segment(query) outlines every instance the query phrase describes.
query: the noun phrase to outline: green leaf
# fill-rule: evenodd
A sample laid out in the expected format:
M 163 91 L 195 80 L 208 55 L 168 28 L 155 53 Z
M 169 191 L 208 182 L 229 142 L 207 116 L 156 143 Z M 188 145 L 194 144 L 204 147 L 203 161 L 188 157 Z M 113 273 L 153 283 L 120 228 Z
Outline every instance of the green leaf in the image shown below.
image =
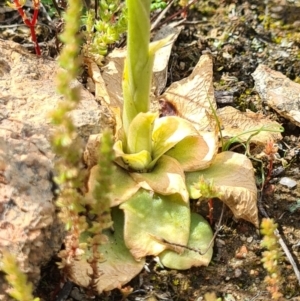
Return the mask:
M 131 154 L 127 154 L 123 152 L 122 146 L 122 142 L 120 140 L 115 143 L 114 147 L 115 153 L 115 159 L 114 161 L 120 166 L 128 170 L 132 170 L 142 172 L 146 171 L 151 161 L 152 160 L 151 155 L 148 151 L 144 150 L 140 151 L 139 153 Z
M 152 157 L 155 159 L 151 163 L 150 167 L 153 167 L 158 159 L 165 153 L 173 147 L 179 142 L 188 136 L 197 135 L 198 133 L 190 122 L 179 117 L 175 116 L 169 116 L 156 119 L 154 126 L 152 137 L 153 146 L 152 149 Z
M 114 234 L 110 231 L 104 231 L 104 234 L 108 237 L 108 242 L 99 246 L 99 251 L 103 257 L 97 264 L 98 270 L 101 271 L 96 283 L 97 283 L 96 288 L 99 294 L 103 291 L 108 291 L 122 286 L 128 282 L 138 274 L 142 270 L 146 260 L 143 258 L 139 261 L 135 260 L 125 245 L 123 237 L 123 232 L 124 216 L 122 211 L 116 208 L 112 209 L 112 218 L 114 222 Z M 85 258 L 73 261 L 67 270 L 71 280 L 80 286 L 85 287 L 89 287 L 91 280 L 91 276 L 93 273 L 92 268 Z M 81 237 L 83 243 L 89 238 L 89 233 L 85 233 Z
M 132 170 L 141 172 L 145 172 L 147 169 L 151 161 L 151 156 L 149 152 L 145 150 L 143 151 L 138 152 L 140 153 L 130 154 L 124 154 L 122 157 L 123 161 L 127 167 L 128 170 Z
M 127 145 L 127 153 L 132 154 L 140 152 L 144 150 L 151 153 L 152 141 L 151 137 L 154 124 L 154 120 L 158 117 L 157 113 L 146 112 L 148 113 L 139 113 L 132 121 L 130 125 L 128 130 Z
M 213 233 L 209 224 L 203 217 L 195 213 L 191 213 L 191 223 L 190 234 L 187 246 L 191 248 L 196 250 L 192 250 L 185 249 L 183 253 L 179 254 L 171 250 L 166 250 L 159 255 L 160 261 L 164 266 L 172 269 L 183 270 L 191 268 L 193 266 L 206 266 L 210 263 L 213 253 L 213 242 L 210 247 L 209 245 L 213 237 Z M 200 253 L 195 251 L 198 250 L 202 253 L 206 252 L 202 256 Z M 171 245 L 168 246 L 172 247 Z
M 204 170 L 188 173 L 186 173 L 186 184 L 189 192 L 190 198 L 197 199 L 201 197 L 201 189 L 199 189 L 199 182 L 202 178 L 208 183 L 212 181 L 215 191 L 219 194 L 219 198 L 230 208 L 236 218 L 242 218 L 252 223 L 258 227 L 257 190 L 252 162 L 244 155 L 228 151 L 218 154 L 210 167 Z
M 124 236 L 126 244 L 133 256 L 138 259 L 142 258 L 148 255 L 158 255 L 167 247 L 161 242 L 159 238 L 185 245 L 188 241 L 190 225 L 190 212 L 189 205 L 183 202 L 180 196 L 176 195 L 164 196 L 151 193 L 144 190 L 140 190 L 131 198 L 126 202 L 120 205 L 120 208 L 124 210 L 125 218 Z
M 184 171 L 194 171 L 206 168 L 211 164 L 214 157 L 216 153 L 218 148 L 217 137 L 214 133 L 210 132 L 211 133 L 204 133 L 203 135 L 189 136 L 185 138 L 178 143 L 165 154 L 176 159 L 181 165 Z
M 140 189 L 140 185 L 133 180 L 129 175 L 128 171 L 125 170 L 118 166 L 117 165 L 113 172 L 112 179 L 113 183 L 113 187 L 110 194 L 111 202 L 111 207 L 116 206 L 123 202 L 127 200 L 132 196 Z M 92 193 L 96 184 L 96 181 L 98 173 L 98 166 L 94 166 L 90 172 L 90 176 L 88 182 L 88 188 L 89 192 L 87 194 L 87 199 L 93 198 Z
M 168 156 L 163 155 L 157 162 L 153 170 L 149 172 L 145 173 L 130 173 L 130 176 L 142 187 L 147 190 L 151 190 L 156 193 L 164 195 L 179 194 L 184 202 L 188 203 L 189 197 L 185 183 L 185 176 L 183 170 L 178 162 L 174 159 Z

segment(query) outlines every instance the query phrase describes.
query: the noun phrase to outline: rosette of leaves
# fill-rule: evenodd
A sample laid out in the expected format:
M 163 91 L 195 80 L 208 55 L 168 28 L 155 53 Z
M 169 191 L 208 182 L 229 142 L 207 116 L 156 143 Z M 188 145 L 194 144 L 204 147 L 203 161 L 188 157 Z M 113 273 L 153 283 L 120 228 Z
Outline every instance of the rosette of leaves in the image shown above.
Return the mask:
M 112 176 L 114 188 L 111 192 L 112 219 L 115 225 L 114 233 L 107 233 L 109 244 L 102 246 L 100 251 L 106 261 L 99 262 L 99 276 L 97 287 L 99 292 L 117 287 L 127 282 L 141 270 L 146 256 L 151 255 L 158 256 L 164 266 L 175 269 L 187 269 L 193 266 L 208 265 L 212 257 L 212 240 L 213 234 L 209 224 L 204 218 L 190 210 L 190 198 L 201 198 L 218 197 L 230 207 L 236 217 L 244 218 L 257 225 L 256 192 L 253 168 L 250 161 L 243 155 L 227 152 L 217 154 L 218 146 L 218 134 L 214 124 L 210 132 L 200 131 L 189 120 L 176 116 L 167 116 L 159 118 L 158 113 L 149 111 L 150 101 L 149 99 L 154 52 L 168 42 L 162 41 L 149 45 L 150 34 L 150 24 L 149 17 L 151 0 L 127 0 L 128 16 L 128 29 L 127 52 L 122 83 L 124 101 L 121 118 L 117 115 L 116 140 L 114 145 L 115 159 L 115 168 Z M 73 263 L 70 274 L 73 281 L 84 286 L 88 285 L 89 281 L 75 276 L 83 271 L 87 278 L 92 270 L 85 261 Z M 90 171 L 87 199 L 92 198 L 100 166 L 93 166 Z
M 168 244 L 161 242 L 165 241 L 186 246 L 189 238 L 191 218 L 189 204 L 189 196 L 185 180 L 185 172 L 202 169 L 209 166 L 216 152 L 216 142 L 213 135 L 207 136 L 199 134 L 190 122 L 176 116 L 170 116 L 159 118 L 156 113 L 147 112 L 138 114 L 131 122 L 127 132 L 126 139 L 116 141 L 114 146 L 117 166 L 115 173 L 116 178 L 120 179 L 113 194 L 113 206 L 119 205 L 125 214 L 124 237 L 127 245 L 133 255 L 138 259 L 150 255 L 157 255 L 168 248 Z M 211 251 L 202 260 L 207 263 L 210 261 Z M 178 260 L 177 269 L 181 268 Z M 125 182 L 122 177 L 127 178 Z M 211 236 L 209 235 L 208 244 Z

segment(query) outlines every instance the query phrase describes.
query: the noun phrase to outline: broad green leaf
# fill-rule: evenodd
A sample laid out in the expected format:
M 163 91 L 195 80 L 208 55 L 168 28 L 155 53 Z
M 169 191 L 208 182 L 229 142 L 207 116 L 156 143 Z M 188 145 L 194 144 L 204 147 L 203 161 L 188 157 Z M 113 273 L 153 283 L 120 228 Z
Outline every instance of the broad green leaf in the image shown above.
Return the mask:
M 145 172 L 147 169 L 151 161 L 151 155 L 148 151 L 144 150 L 145 151 L 140 151 L 139 153 L 131 154 L 124 154 L 122 157 L 123 161 L 125 164 L 128 170 L 132 170 L 141 172 Z
M 163 239 L 185 245 L 188 241 L 190 225 L 190 212 L 189 205 L 183 202 L 179 195 L 161 196 L 163 195 L 154 194 L 144 190 L 140 190 L 131 198 L 128 201 L 121 204 L 120 208 L 124 210 L 125 217 L 124 236 L 126 245 L 134 257 L 138 259 L 142 258 L 148 255 L 157 255 L 163 251 L 166 247 L 159 239 Z
M 179 142 L 188 136 L 197 135 L 197 132 L 193 126 L 190 122 L 186 120 L 176 116 L 169 116 L 156 119 L 154 126 L 152 137 L 153 146 L 152 149 L 152 156 L 154 160 L 151 164 L 152 168 L 158 159 L 160 157 L 169 150 L 173 147 Z
M 135 260 L 125 245 L 123 237 L 123 229 L 124 219 L 123 212 L 115 207 L 112 211 L 112 218 L 114 222 L 114 232 L 110 231 L 104 231 L 104 233 L 107 237 L 108 241 L 104 244 L 99 246 L 99 252 L 102 256 L 97 265 L 99 271 L 100 271 L 98 280 L 96 279 L 97 283 L 96 288 L 99 294 L 103 291 L 108 291 L 122 286 L 128 282 L 138 274 L 142 270 L 146 260 L 143 258 L 139 261 Z M 91 267 L 83 255 L 81 260 L 74 260 L 68 268 L 68 277 L 74 282 L 80 286 L 85 287 L 89 287 L 91 280 L 91 276 L 93 272 Z M 82 242 L 86 242 L 89 236 L 89 233 L 85 233 L 81 236 Z
M 183 270 L 191 268 L 193 266 L 206 266 L 210 263 L 213 253 L 213 242 L 210 247 L 209 245 L 213 237 L 213 233 L 211 228 L 208 222 L 201 216 L 195 213 L 191 213 L 191 223 L 189 239 L 187 246 L 196 250 L 190 250 L 183 248 L 184 252 L 181 254 L 175 253 L 177 252 L 168 249 L 162 252 L 159 256 L 161 262 L 164 266 L 172 269 Z M 172 244 L 167 244 L 171 248 L 172 250 Z M 173 241 L 168 241 L 171 243 Z M 200 253 L 196 251 L 197 249 Z M 205 253 L 202 255 L 200 254 Z
M 114 147 L 115 155 L 115 162 L 122 167 L 128 170 L 133 170 L 141 172 L 146 171 L 151 161 L 151 155 L 148 151 L 144 150 L 134 154 L 128 154 L 124 153 L 122 146 L 122 142 L 120 140 L 115 143 Z
M 144 173 L 130 173 L 130 176 L 142 187 L 147 190 L 151 190 L 159 194 L 166 195 L 175 194 L 175 193 L 179 194 L 184 202 L 189 202 L 189 197 L 185 183 L 185 176 L 183 170 L 178 162 L 174 159 L 168 156 L 163 155 L 157 162 L 154 168 L 150 172 Z
M 181 165 L 184 171 L 194 171 L 206 168 L 211 164 L 214 157 L 217 151 L 218 146 L 217 141 L 217 137 L 213 132 L 209 132 L 202 135 L 190 136 L 185 138 L 178 143 L 165 154 L 176 159 Z
M 254 171 L 251 161 L 244 155 L 228 151 L 218 154 L 210 167 L 204 170 L 188 173 L 186 173 L 186 184 L 191 198 L 194 199 L 201 197 L 201 192 L 198 183 L 201 178 L 209 182 L 213 182 L 214 189 L 219 193 L 219 197 L 231 210 L 236 218 L 242 218 L 258 226 L 257 193 L 257 188 L 255 182 Z
M 116 206 L 130 198 L 133 195 L 140 189 L 140 185 L 135 182 L 129 175 L 127 171 L 118 166 L 115 167 L 112 177 L 114 186 L 110 194 L 111 198 L 111 207 Z M 91 169 L 89 178 L 88 183 L 88 188 L 87 199 L 93 198 L 92 193 L 94 189 L 96 183 L 96 179 L 98 174 L 98 166 L 96 165 Z
M 148 113 L 140 113 L 134 118 L 129 126 L 127 140 L 127 148 L 128 146 L 127 152 L 130 154 L 138 153 L 144 150 L 151 153 L 152 141 L 152 132 L 154 124 L 154 120 L 158 117 L 157 113 L 146 112 Z

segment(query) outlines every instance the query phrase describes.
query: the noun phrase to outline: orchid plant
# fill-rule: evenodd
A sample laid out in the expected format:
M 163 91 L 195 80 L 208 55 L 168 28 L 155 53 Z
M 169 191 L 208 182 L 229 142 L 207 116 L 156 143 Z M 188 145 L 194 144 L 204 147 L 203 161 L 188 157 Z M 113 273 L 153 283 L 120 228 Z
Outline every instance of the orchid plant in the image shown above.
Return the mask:
M 127 55 L 124 69 L 122 86 L 123 90 L 123 99 L 122 118 L 117 116 L 116 136 L 114 145 L 115 159 L 115 168 L 112 176 L 115 186 L 111 194 L 112 219 L 114 223 L 114 233 L 106 231 L 109 243 L 100 246 L 105 261 L 99 262 L 98 268 L 101 272 L 97 284 L 98 293 L 122 286 L 142 270 L 147 255 L 159 256 L 160 261 L 165 267 L 177 269 L 188 269 L 193 266 L 208 265 L 212 257 L 212 246 L 213 232 L 208 222 L 197 213 L 190 213 L 190 199 L 218 197 L 228 205 L 236 217 L 245 219 L 258 226 L 256 202 L 256 189 L 253 168 L 246 156 L 231 152 L 218 153 L 218 135 L 216 126 L 210 132 L 201 131 L 189 120 L 176 116 L 159 117 L 158 112 L 150 112 L 150 92 L 153 62 L 156 50 L 169 42 L 165 39 L 150 44 L 150 0 L 127 0 L 128 23 Z M 91 268 L 86 260 L 75 261 L 69 271 L 70 278 L 79 285 L 87 286 Z M 99 166 L 95 166 L 91 169 L 88 184 L 87 200 L 93 198 L 93 190 L 96 185 Z M 88 235 L 84 234 L 82 238 L 83 242 L 87 240 Z

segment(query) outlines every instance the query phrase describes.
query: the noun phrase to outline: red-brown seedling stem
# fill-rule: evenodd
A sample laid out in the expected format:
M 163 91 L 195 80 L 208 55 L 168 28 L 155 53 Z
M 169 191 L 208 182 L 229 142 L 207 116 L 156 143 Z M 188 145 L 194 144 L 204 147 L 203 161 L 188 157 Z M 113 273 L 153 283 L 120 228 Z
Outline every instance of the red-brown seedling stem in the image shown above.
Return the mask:
M 15 9 L 17 9 L 25 25 L 26 25 L 30 28 L 31 36 L 32 41 L 34 44 L 36 55 L 40 56 L 42 54 L 41 53 L 37 40 L 35 30 L 35 26 L 37 22 L 38 15 L 40 4 L 40 0 L 33 0 L 34 7 L 34 11 L 33 15 L 32 20 L 29 20 L 20 3 L 19 0 L 14 0 L 14 5 Z
M 209 207 L 208 218 L 211 226 L 213 223 L 213 200 L 211 197 L 208 201 L 208 209 Z
M 170 20 L 173 20 L 176 16 L 181 14 L 183 18 L 186 18 L 187 14 L 187 9 L 197 1 L 198 0 L 191 0 L 186 6 L 182 8 L 172 15 L 167 18 L 162 22 L 159 24 L 162 25 L 166 23 L 170 22 Z
M 277 151 L 277 147 L 271 139 L 270 141 L 268 141 L 265 147 L 264 153 L 266 154 L 269 161 L 268 168 L 268 172 L 265 181 L 263 185 L 265 187 L 268 183 L 270 181 L 273 169 L 273 164 L 275 159 L 275 155 Z
M 267 176 L 265 181 L 265 185 L 270 181 L 272 172 L 273 170 L 273 161 L 274 161 L 272 157 L 271 157 L 269 161 L 268 170 Z

